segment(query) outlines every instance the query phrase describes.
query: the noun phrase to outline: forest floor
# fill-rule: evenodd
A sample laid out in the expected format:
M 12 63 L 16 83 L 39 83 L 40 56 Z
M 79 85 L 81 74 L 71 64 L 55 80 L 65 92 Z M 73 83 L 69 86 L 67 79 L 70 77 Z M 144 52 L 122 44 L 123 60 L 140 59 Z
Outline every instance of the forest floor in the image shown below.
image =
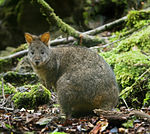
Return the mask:
M 40 106 L 34 110 L 30 109 L 13 109 L 14 105 L 12 101 L 11 102 L 12 95 L 4 95 L 6 96 L 5 100 L 1 95 L 0 119 L 0 133 L 6 134 L 7 133 L 31 133 L 37 133 L 35 134 L 42 133 L 66 133 L 85 134 L 83 133 L 98 134 L 100 133 L 105 134 L 119 133 L 124 134 L 149 134 L 150 132 L 150 119 L 144 118 L 145 117 L 139 118 L 137 117 L 133 114 L 129 115 L 126 119 L 126 117 L 119 118 L 121 117 L 115 118 L 104 118 L 106 117 L 96 115 L 78 118 L 70 118 L 66 119 L 65 116 L 60 114 L 60 110 L 57 101 L 56 97 L 57 98 L 56 94 L 53 93 L 49 104 Z M 140 111 L 144 113 L 150 114 L 150 108 L 144 108 L 140 110 Z M 128 109 L 124 106 L 122 106 L 121 108 L 120 106 L 120 111 L 131 111 L 134 109 Z M 2 105 L 4 106 L 6 107 L 2 107 Z

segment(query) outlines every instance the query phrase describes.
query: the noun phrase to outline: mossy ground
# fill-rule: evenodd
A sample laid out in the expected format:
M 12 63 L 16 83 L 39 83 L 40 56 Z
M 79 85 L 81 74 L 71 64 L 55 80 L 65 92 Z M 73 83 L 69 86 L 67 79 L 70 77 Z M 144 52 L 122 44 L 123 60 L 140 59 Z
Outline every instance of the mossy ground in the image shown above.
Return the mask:
M 3 75 L 3 77 L 6 83 L 7 82 L 8 82 L 15 86 L 20 86 L 32 83 L 33 84 L 37 82 L 38 80 L 37 76 L 33 73 L 20 73 L 16 71 L 9 71 Z
M 149 23 L 150 23 L 150 19 L 149 21 L 150 15 L 150 10 L 144 11 L 145 10 L 137 11 L 136 10 L 134 11 L 135 10 L 131 11 L 130 12 L 127 17 L 128 17 L 126 21 L 126 24 L 127 28 L 140 28 L 140 27 Z
M 149 79 L 150 75 L 150 70 L 142 77 L 141 78 L 142 74 L 148 70 L 150 66 L 150 62 L 148 57 L 140 52 L 139 50 L 133 51 L 134 50 L 118 54 L 113 53 L 109 52 L 102 54 L 102 55 L 105 59 L 112 67 L 115 73 L 117 81 L 121 90 L 121 92 L 120 97 L 126 100 L 130 106 L 135 107 L 137 107 L 142 106 L 146 104 L 148 105 L 148 102 L 145 100 L 148 100 L 149 94 L 148 94 L 146 93 L 150 91 L 150 83 Z M 147 96 L 145 95 L 147 94 Z
M 144 51 L 146 53 L 150 54 L 150 40 L 149 42 L 150 38 L 150 25 L 143 28 L 143 29 L 139 31 L 134 33 L 130 36 L 124 40 L 123 40 L 117 44 L 117 46 L 115 50 L 115 51 L 119 52 L 117 53 L 129 51 L 133 49 L 133 47 L 136 47 L 142 51 Z
M 120 96 L 121 99 L 125 99 L 128 105 L 135 108 L 139 108 L 143 106 L 149 106 L 150 104 L 150 79 L 149 81 L 150 75 L 150 19 L 149 21 L 150 16 L 150 12 L 148 11 L 133 11 L 129 13 L 127 23 L 125 28 L 119 32 L 114 33 L 116 34 L 114 40 L 120 39 L 121 35 L 125 35 L 125 33 L 135 27 L 134 31 L 131 35 L 126 37 L 126 38 L 119 42 L 114 44 L 115 47 L 109 51 L 108 52 L 100 53 L 109 64 L 110 64 L 114 71 L 116 76 L 117 81 L 119 85 L 121 91 Z M 135 30 L 135 29 L 139 29 L 140 27 L 140 30 Z
M 0 85 L 0 89 L 2 89 L 3 87 L 5 95 L 15 94 L 14 95 L 12 99 L 14 101 L 14 105 L 18 108 L 35 108 L 39 106 L 40 105 L 48 103 L 50 100 L 51 95 L 50 91 L 43 86 L 43 85 L 36 83 L 33 84 L 35 85 L 29 85 L 29 80 L 34 79 L 35 81 L 35 78 L 31 76 L 30 75 L 26 77 L 24 74 L 24 76 L 20 76 L 16 73 L 10 72 L 5 76 L 1 77 Z M 0 95 L 2 95 L 2 90 L 0 90 Z M 28 77 L 32 77 L 30 78 L 32 79 L 28 78 Z M 24 78 L 19 78 L 22 77 Z M 20 88 L 19 85 L 21 86 Z M 25 85 L 23 86 L 20 85 Z
M 40 105 L 48 103 L 50 100 L 51 95 L 50 91 L 43 86 L 44 85 L 38 84 L 37 85 L 31 86 L 32 85 L 27 85 L 24 87 L 29 88 L 30 88 L 30 91 L 28 92 L 19 92 L 14 95 L 12 99 L 13 100 L 16 107 L 19 108 L 35 108 L 39 106 Z
M 0 84 L 0 89 L 2 89 L 3 87 L 5 94 L 12 94 L 16 92 L 16 88 L 13 86 L 7 83 L 4 83 L 4 80 L 3 83 L 1 79 Z M 0 90 L 0 95 L 2 95 L 2 90 Z

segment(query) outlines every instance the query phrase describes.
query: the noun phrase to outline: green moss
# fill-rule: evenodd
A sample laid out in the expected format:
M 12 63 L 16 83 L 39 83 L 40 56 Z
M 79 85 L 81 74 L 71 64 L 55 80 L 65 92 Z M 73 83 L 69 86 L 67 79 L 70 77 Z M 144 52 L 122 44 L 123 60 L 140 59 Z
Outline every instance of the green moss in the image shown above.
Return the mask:
M 141 50 L 145 52 L 146 53 L 150 54 L 150 39 L 149 41 L 150 33 L 150 10 L 148 11 L 131 11 L 128 15 L 128 19 L 127 19 L 125 27 L 120 31 L 115 32 L 115 34 L 114 38 L 110 38 L 110 41 L 114 42 L 114 41 L 118 40 L 122 40 L 114 44 L 116 53 L 125 52 L 129 51 L 136 48 L 136 47 Z
M 144 73 L 149 66 L 150 66 L 150 62 L 147 56 L 142 54 L 140 51 L 131 51 L 127 52 L 119 54 L 114 54 L 109 52 L 108 55 L 105 52 L 103 55 L 106 59 L 107 62 L 113 66 L 117 79 L 117 80 L 121 85 L 123 88 L 128 86 L 132 84 L 138 78 L 140 74 Z
M 115 73 L 117 81 L 119 85 L 121 90 L 120 97 L 126 100 L 127 104 L 132 107 L 138 108 L 146 105 L 150 105 L 149 97 L 150 97 L 149 93 L 150 91 L 150 79 L 149 81 L 150 73 L 150 57 L 148 56 L 150 53 L 150 19 L 149 21 L 150 15 L 150 11 L 134 11 L 129 13 L 127 21 L 127 28 L 125 28 L 119 32 L 116 32 L 116 36 L 112 41 L 118 40 L 126 35 L 133 33 L 132 35 L 126 37 L 126 38 L 119 42 L 114 45 L 115 47 L 114 49 L 108 52 L 101 54 L 105 59 L 112 67 Z
M 144 107 L 145 106 L 149 106 L 150 104 L 150 91 L 148 91 L 145 96 L 145 98 L 143 102 Z M 149 83 L 150 85 L 150 82 Z M 150 88 L 149 87 L 149 89 L 150 89 Z
M 7 83 L 8 82 L 13 83 L 11 84 L 19 86 L 23 84 L 27 84 L 33 82 L 38 81 L 38 80 L 37 76 L 33 73 L 21 73 L 13 71 L 10 71 L 6 73 L 5 72 L 4 79 Z
M 12 99 L 13 100 L 16 107 L 21 108 L 35 108 L 39 106 L 40 105 L 48 103 L 50 101 L 50 97 L 51 95 L 50 91 L 45 88 L 45 87 L 40 84 L 32 86 L 31 85 L 27 85 L 24 87 L 32 89 L 29 91 L 31 92 L 22 92 L 24 93 L 19 92 L 14 95 Z
M 122 53 L 115 53 L 114 51 L 108 52 L 101 54 L 110 65 L 112 66 L 116 76 L 116 78 L 121 90 L 122 90 L 121 93 L 120 97 L 126 99 L 129 105 L 135 107 L 142 106 L 145 96 L 148 98 L 146 95 L 147 93 L 150 89 L 150 83 L 149 79 L 150 75 L 150 71 L 149 67 L 150 67 L 150 64 L 149 57 L 143 54 L 138 50 L 134 51 L 130 51 Z M 147 72 L 146 74 L 142 76 L 143 73 L 147 71 Z M 145 100 L 147 104 L 147 99 L 145 99 Z M 149 69 L 149 71 L 146 70 L 148 70 Z
M 129 51 L 134 47 L 136 47 L 141 50 L 147 53 L 150 53 L 150 26 L 143 28 L 142 30 L 133 34 L 129 37 L 124 40 L 123 40 L 120 42 L 119 43 L 116 49 L 117 52 L 122 52 L 122 51 L 124 52 Z
M 10 87 L 10 84 L 3 82 L 3 84 L 1 80 L 0 82 L 0 89 L 4 88 L 5 95 L 6 94 L 11 94 L 16 92 L 16 91 L 15 87 L 11 85 Z M 0 90 L 0 95 L 2 95 L 2 90 Z M 2 86 L 3 86 L 3 87 L 2 88 Z
M 146 11 L 140 10 L 142 11 L 130 11 L 130 13 L 128 14 L 126 22 L 127 22 L 126 26 L 130 28 L 137 27 L 139 27 L 142 23 L 146 23 L 144 24 L 148 23 L 147 24 L 150 23 L 150 19 L 149 21 L 150 15 L 150 11 Z M 141 22 L 139 21 L 144 20 L 146 21 Z
M 0 59 L 0 73 L 8 70 L 11 69 L 12 65 L 12 60 L 10 59 Z

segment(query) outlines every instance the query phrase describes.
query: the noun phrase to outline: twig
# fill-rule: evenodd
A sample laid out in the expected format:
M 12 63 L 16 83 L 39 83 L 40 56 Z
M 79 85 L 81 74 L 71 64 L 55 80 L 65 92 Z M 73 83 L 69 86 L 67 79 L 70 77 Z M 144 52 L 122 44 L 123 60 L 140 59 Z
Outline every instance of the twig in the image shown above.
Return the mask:
M 27 49 L 25 50 L 23 50 L 15 53 L 8 56 L 2 57 L 0 57 L 0 60 L 3 60 L 15 58 L 21 56 L 25 55 L 28 51 Z
M 125 16 L 121 18 L 112 22 L 106 24 L 102 26 L 96 28 L 92 30 L 90 30 L 86 32 L 84 32 L 84 34 L 93 35 L 95 35 L 106 30 L 108 30 L 113 27 L 122 23 L 125 22 L 126 18 L 127 20 L 127 16 Z
M 50 45 L 53 46 L 55 46 L 59 44 L 67 44 L 72 42 L 75 41 L 75 38 L 71 37 L 69 37 L 65 38 L 57 39 L 50 41 Z
M 150 68 L 148 68 L 136 81 L 130 86 L 131 87 L 126 90 L 122 90 L 122 91 L 119 96 L 121 96 L 127 92 L 128 91 L 132 89 L 142 77 L 150 71 Z
M 117 24 L 117 26 L 121 24 L 127 20 L 127 16 L 125 16 L 121 18 L 112 22 L 106 24 L 98 27 L 94 29 L 84 32 L 84 34 L 93 35 L 99 34 L 100 33 L 106 30 L 108 30 L 116 26 Z M 131 31 L 133 30 L 129 31 L 129 32 L 133 32 Z
M 134 114 L 134 115 L 143 119 L 146 118 L 149 123 L 150 121 L 150 115 L 146 113 L 140 111 L 134 110 L 130 112 Z
M 8 111 L 6 110 L 10 111 L 14 111 L 14 109 L 13 108 L 1 107 L 0 106 L 0 110 L 3 110 Z
M 126 111 L 126 112 L 111 111 L 108 111 L 100 109 L 95 109 L 94 112 L 95 113 L 99 116 L 103 116 L 105 118 L 109 120 L 126 120 L 130 117 L 130 113 Z
M 4 86 L 4 81 L 3 77 L 1 78 L 2 84 L 2 90 L 3 102 L 4 103 L 6 99 L 5 97 Z
M 125 104 L 127 108 L 128 110 L 129 108 L 124 98 L 122 98 L 122 99 Z
M 3 104 L 2 102 L 2 106 L 1 104 L 0 106 L 3 107 L 7 104 L 7 102 L 11 100 L 11 99 L 14 94 L 10 94 L 12 95 L 9 95 L 9 98 L 8 96 Z
M 108 43 L 102 46 L 98 46 L 90 47 L 90 49 L 96 49 L 101 48 L 105 48 L 109 46 L 114 44 L 115 43 L 119 42 L 129 37 L 130 36 L 131 36 L 136 33 L 140 31 L 144 28 L 150 25 L 150 23 L 146 25 L 145 25 L 139 29 L 135 32 L 127 35 L 123 37 L 122 38 L 110 43 Z
M 131 111 L 125 111 L 121 112 L 115 111 L 108 111 L 100 109 L 95 109 L 94 112 L 95 113 L 99 116 L 103 116 L 105 118 L 109 120 L 127 120 L 130 116 L 134 115 L 143 119 L 146 118 L 149 123 L 150 121 L 150 115 L 146 113 L 139 111 L 135 110 Z

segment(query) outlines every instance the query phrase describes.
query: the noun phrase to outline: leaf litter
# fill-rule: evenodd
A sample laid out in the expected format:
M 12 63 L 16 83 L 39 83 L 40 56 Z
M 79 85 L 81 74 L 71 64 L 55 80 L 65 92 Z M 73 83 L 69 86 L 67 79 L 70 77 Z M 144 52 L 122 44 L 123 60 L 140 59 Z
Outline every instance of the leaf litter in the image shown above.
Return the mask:
M 53 133 L 57 132 L 74 133 L 85 134 L 83 133 L 96 134 L 111 134 L 115 133 L 128 134 L 128 133 L 133 134 L 137 133 L 142 134 L 149 134 L 150 130 L 150 126 L 148 121 L 145 119 L 135 118 L 135 116 L 132 116 L 124 120 L 120 120 L 116 118 L 113 120 L 108 119 L 102 116 L 95 115 L 93 116 L 89 116 L 78 118 L 67 118 L 63 115 L 61 114 L 59 106 L 57 104 L 57 99 L 56 101 L 57 96 L 54 94 L 52 94 L 52 99 L 50 103 L 46 105 L 39 106 L 38 108 L 34 109 L 27 109 L 23 108 L 19 109 L 15 109 L 12 104 L 11 99 L 12 96 L 7 95 L 6 100 L 7 98 L 7 102 L 5 105 L 5 109 L 2 105 L 4 100 L 2 96 L 1 95 L 0 116 L 0 132 L 13 133 L 23 133 L 28 132 L 40 134 L 41 133 Z M 143 112 L 148 113 L 150 116 L 150 108 L 145 108 L 144 107 Z M 130 110 L 125 108 L 124 108 L 124 110 Z M 122 106 L 120 109 L 122 110 Z

